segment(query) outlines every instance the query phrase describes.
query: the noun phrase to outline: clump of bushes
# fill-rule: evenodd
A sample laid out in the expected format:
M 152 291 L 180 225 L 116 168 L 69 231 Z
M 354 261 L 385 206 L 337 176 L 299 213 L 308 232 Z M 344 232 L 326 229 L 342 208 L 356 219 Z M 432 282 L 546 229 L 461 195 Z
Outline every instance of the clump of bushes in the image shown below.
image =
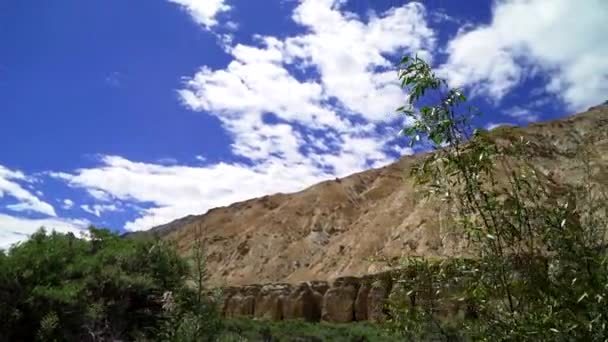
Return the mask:
M 190 277 L 191 268 L 187 260 L 179 256 L 169 242 L 148 239 L 124 238 L 107 230 L 92 227 L 86 239 L 76 237 L 72 234 L 48 233 L 42 228 L 28 240 L 0 253 L 0 341 L 99 341 L 132 340 L 150 341 L 157 340 L 202 341 L 201 337 L 214 336 L 219 328 L 220 320 L 212 300 L 198 296 L 199 289 L 186 286 L 186 280 Z

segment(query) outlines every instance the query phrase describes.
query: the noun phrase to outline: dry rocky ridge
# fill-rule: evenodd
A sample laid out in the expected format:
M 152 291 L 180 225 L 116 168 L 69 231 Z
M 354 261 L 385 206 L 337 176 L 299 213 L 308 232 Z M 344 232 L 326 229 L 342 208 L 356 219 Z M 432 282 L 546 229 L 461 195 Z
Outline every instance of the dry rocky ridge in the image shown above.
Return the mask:
M 277 307 L 281 306 L 281 317 L 324 317 L 328 320 L 337 321 L 357 319 L 356 310 L 344 314 L 333 312 L 328 303 L 341 300 L 346 307 L 368 307 L 359 311 L 372 318 L 370 303 L 362 300 L 383 292 L 368 285 L 355 287 L 345 276 L 360 277 L 385 271 L 386 263 L 371 260 L 375 257 L 393 258 L 408 255 L 412 256 L 441 257 L 464 255 L 466 251 L 459 240 L 451 237 L 442 219 L 442 210 L 433 204 L 421 201 L 408 177 L 409 168 L 422 156 L 405 156 L 393 164 L 338 179 L 325 181 L 296 193 L 270 195 L 210 210 L 205 215 L 191 216 L 151 230 L 164 238 L 175 240 L 183 253 L 190 251 L 196 230 L 201 231 L 208 258 L 209 283 L 213 286 L 229 287 L 251 284 L 274 284 L 232 288 L 234 295 L 227 300 L 226 314 L 230 316 L 244 313 L 271 318 L 279 316 Z M 574 159 L 582 145 L 594 152 L 592 163 L 595 180 L 608 187 L 608 106 L 602 105 L 570 117 L 520 128 L 514 127 L 498 127 L 490 133 L 505 138 L 523 136 L 531 141 L 535 152 L 533 163 L 544 174 L 563 184 L 580 183 L 583 176 L 579 161 Z M 331 289 L 340 288 L 339 294 Z M 238 300 L 240 305 L 231 305 Z

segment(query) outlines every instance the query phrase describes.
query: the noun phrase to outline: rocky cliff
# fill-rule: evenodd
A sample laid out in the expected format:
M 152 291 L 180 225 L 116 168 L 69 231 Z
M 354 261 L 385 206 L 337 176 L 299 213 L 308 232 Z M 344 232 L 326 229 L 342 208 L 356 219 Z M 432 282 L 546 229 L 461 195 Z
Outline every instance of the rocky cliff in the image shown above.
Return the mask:
M 336 285 L 303 286 L 302 282 L 317 279 L 331 281 L 342 276 L 359 276 L 381 272 L 385 267 L 383 263 L 374 261 L 374 257 L 396 257 L 407 255 L 440 257 L 465 254 L 459 240 L 449 235 L 442 220 L 442 210 L 434 205 L 420 201 L 408 176 L 408 170 L 421 156 L 406 156 L 393 164 L 352 175 L 345 178 L 326 181 L 296 193 L 271 195 L 213 209 L 203 215 L 191 216 L 158 228 L 156 232 L 168 239 L 176 240 L 182 253 L 187 253 L 190 249 L 195 231 L 200 230 L 207 248 L 210 283 L 214 286 L 232 286 L 255 283 L 282 283 L 270 287 L 256 286 L 241 289 L 231 298 L 249 303 L 231 311 L 229 304 L 226 309 L 230 315 L 245 312 L 255 315 L 277 316 L 277 306 L 283 306 L 281 316 L 325 317 L 330 320 L 353 320 L 350 313 L 344 315 L 332 312 L 326 304 L 320 308 L 319 297 L 326 301 L 344 301 L 343 305 L 358 307 L 367 306 L 367 310 L 360 309 L 361 315 L 370 315 L 370 303 L 364 304 L 357 298 L 361 289 L 369 292 L 367 296 L 378 295 L 382 290 L 352 284 L 345 278 L 340 278 L 342 291 L 331 292 Z M 568 183 L 580 182 L 582 175 L 579 161 L 574 159 L 582 146 L 595 152 L 591 162 L 595 178 L 602 184 L 608 184 L 608 106 L 598 106 L 586 112 L 563 119 L 528 126 L 524 128 L 500 127 L 490 133 L 498 137 L 511 138 L 523 136 L 531 141 L 535 154 L 533 162 L 539 170 L 557 182 Z

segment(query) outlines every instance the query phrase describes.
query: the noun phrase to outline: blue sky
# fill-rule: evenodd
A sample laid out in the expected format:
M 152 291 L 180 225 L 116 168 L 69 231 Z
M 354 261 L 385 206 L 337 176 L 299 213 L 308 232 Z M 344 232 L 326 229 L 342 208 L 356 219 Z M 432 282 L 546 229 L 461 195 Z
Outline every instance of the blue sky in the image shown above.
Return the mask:
M 45 1 L 23 0 L 0 2 L 0 247 L 22 240 L 42 225 L 62 231 L 80 231 L 90 223 L 117 230 L 143 230 L 189 214 L 201 214 L 211 208 L 270 193 L 296 191 L 319 181 L 386 164 L 413 151 L 396 135 L 404 120 L 393 112 L 407 96 L 398 88 L 394 64 L 402 55 L 416 53 L 425 57 L 450 84 L 464 88 L 485 115 L 478 124 L 487 128 L 504 123 L 520 125 L 569 115 L 608 99 L 608 19 L 607 1 L 532 0 L 470 1 L 427 0 L 423 2 L 354 0 L 163 0 Z

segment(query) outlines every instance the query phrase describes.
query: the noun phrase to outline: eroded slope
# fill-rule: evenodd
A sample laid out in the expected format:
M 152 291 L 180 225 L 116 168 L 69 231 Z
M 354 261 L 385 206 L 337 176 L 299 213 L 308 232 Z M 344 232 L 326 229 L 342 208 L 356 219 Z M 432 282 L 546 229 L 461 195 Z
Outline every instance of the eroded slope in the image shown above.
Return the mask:
M 175 239 L 183 253 L 189 252 L 196 231 L 200 229 L 207 248 L 210 280 L 213 285 L 234 285 L 271 282 L 295 282 L 309 280 L 330 280 L 339 276 L 375 273 L 384 269 L 384 264 L 369 259 L 378 256 L 391 257 L 410 255 L 439 257 L 466 253 L 466 247 L 445 233 L 449 229 L 441 224 L 442 210 L 420 200 L 407 176 L 409 169 L 420 156 L 405 157 L 388 166 L 359 173 L 345 178 L 322 182 L 297 193 L 266 196 L 211 210 L 204 215 L 195 216 L 163 226 L 165 238 Z M 562 183 L 578 183 L 582 178 L 580 162 L 574 159 L 581 144 L 597 152 L 592 162 L 595 175 L 601 184 L 608 184 L 608 107 L 601 106 L 568 118 L 534 125 L 525 128 L 499 127 L 491 133 L 506 137 L 525 135 L 533 144 L 536 157 L 533 161 L 537 168 Z

